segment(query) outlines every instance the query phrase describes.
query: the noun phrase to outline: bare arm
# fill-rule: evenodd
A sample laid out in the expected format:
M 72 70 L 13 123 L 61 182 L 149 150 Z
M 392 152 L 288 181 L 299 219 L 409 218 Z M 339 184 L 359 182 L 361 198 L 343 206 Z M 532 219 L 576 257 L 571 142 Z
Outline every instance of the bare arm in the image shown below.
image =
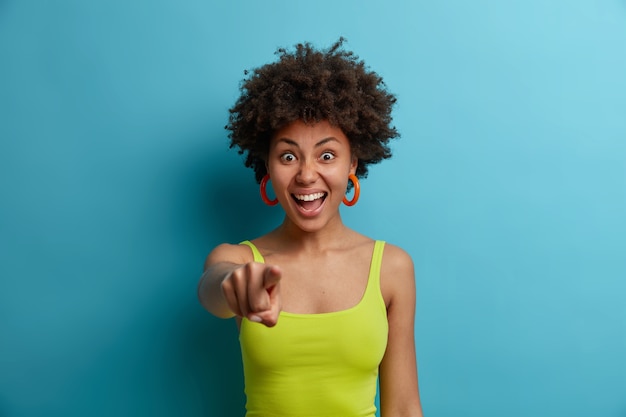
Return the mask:
M 222 244 L 215 248 L 208 256 L 205 262 L 205 269 L 198 285 L 198 297 L 203 307 L 216 316 L 222 318 L 229 318 L 234 316 L 245 317 L 252 321 L 260 322 L 268 326 L 276 325 L 281 306 L 280 293 L 280 284 L 281 272 L 278 267 L 251 261 L 251 256 L 248 248 L 238 245 Z
M 387 349 L 380 367 L 380 393 L 381 417 L 423 417 L 419 394 L 414 335 L 415 293 L 414 270 L 412 261 L 409 255 L 401 249 L 391 245 L 386 245 L 381 274 L 383 293 L 387 295 L 389 331 Z

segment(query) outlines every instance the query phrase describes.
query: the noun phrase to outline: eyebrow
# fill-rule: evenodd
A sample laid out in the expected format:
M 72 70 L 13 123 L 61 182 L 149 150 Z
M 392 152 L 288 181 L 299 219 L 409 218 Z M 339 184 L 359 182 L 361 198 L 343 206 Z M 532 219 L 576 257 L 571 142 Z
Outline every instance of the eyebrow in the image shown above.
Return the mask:
M 333 137 L 329 137 L 324 139 L 323 139 L 315 144 L 314 147 L 317 148 L 324 145 L 325 144 L 332 141 L 339 142 L 338 138 Z M 295 141 L 291 139 L 287 138 L 282 138 L 278 139 L 279 142 L 283 142 L 294 146 L 300 148 L 299 144 Z

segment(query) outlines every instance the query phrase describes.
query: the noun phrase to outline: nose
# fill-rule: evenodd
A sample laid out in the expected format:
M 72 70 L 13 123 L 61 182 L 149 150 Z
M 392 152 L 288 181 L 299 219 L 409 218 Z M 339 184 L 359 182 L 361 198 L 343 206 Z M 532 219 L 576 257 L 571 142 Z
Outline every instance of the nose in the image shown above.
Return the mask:
M 296 177 L 296 181 L 301 184 L 305 185 L 310 184 L 316 181 L 317 177 L 317 172 L 314 165 L 311 161 L 304 160 L 300 165 L 299 170 Z

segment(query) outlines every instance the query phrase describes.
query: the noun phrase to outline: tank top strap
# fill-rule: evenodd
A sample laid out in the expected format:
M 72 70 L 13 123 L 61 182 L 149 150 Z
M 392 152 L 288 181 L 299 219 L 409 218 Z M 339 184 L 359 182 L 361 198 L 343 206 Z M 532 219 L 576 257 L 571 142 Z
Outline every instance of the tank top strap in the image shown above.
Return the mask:
M 371 261 L 370 266 L 367 288 L 366 292 L 372 295 L 375 299 L 378 298 L 382 301 L 382 295 L 380 287 L 380 274 L 385 243 L 385 241 L 377 240 L 376 239 L 375 243 Z M 384 306 L 384 300 L 383 303 Z
M 249 246 L 253 253 L 254 262 L 263 263 L 265 263 L 264 259 L 260 252 L 257 248 L 251 241 L 247 240 L 239 243 L 241 244 L 239 245 L 244 245 Z

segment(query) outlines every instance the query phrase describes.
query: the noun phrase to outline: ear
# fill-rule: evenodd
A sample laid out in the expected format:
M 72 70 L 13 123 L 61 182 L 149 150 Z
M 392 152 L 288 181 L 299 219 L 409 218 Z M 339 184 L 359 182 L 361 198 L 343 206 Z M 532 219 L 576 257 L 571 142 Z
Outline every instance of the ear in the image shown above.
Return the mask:
M 358 158 L 354 155 L 353 154 L 351 162 L 349 174 L 355 174 L 358 166 Z

